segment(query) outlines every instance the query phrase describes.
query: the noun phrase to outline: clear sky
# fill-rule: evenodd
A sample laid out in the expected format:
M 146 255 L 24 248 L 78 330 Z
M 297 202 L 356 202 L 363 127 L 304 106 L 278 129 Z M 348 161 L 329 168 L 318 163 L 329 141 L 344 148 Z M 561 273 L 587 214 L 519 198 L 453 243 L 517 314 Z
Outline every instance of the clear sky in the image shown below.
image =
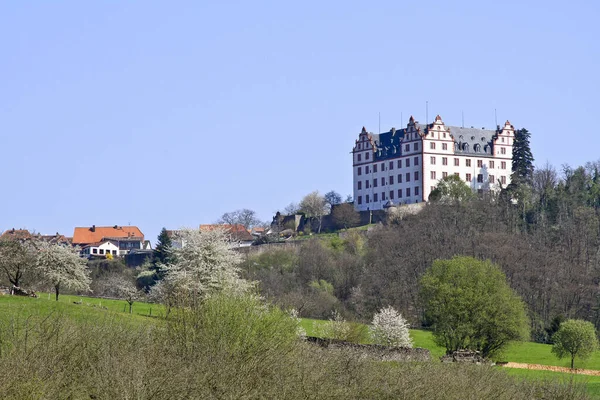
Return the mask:
M 526 127 L 532 132 L 532 149 L 537 164 L 576 165 L 599 159 L 600 131 L 596 120 L 600 106 L 600 1 L 477 1 L 295 2 L 229 1 L 0 1 L 0 158 L 3 168 L 0 202 L 0 230 L 19 228 L 71 235 L 75 226 L 136 224 L 153 242 L 162 226 L 170 229 L 214 222 L 222 213 L 240 208 L 255 209 L 261 219 L 270 220 L 274 212 L 314 190 L 336 190 L 344 196 L 352 192 L 351 148 L 362 126 L 377 133 L 379 112 L 382 131 L 405 124 L 411 114 L 424 123 L 426 100 L 429 104 L 429 122 L 439 113 L 447 124 L 460 126 L 463 111 L 466 126 L 494 128 L 494 108 L 500 124 L 509 119 L 517 128 Z

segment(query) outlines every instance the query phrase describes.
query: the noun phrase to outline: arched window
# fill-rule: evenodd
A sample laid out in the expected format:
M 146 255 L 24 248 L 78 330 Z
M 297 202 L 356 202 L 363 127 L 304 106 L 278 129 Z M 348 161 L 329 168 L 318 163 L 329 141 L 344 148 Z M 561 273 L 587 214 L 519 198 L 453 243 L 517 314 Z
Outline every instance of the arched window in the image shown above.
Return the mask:
M 480 152 L 481 150 L 481 146 L 479 144 L 475 144 L 474 147 L 474 151 L 476 152 Z
M 463 146 L 463 151 L 469 151 L 469 147 L 468 143 L 464 143 Z

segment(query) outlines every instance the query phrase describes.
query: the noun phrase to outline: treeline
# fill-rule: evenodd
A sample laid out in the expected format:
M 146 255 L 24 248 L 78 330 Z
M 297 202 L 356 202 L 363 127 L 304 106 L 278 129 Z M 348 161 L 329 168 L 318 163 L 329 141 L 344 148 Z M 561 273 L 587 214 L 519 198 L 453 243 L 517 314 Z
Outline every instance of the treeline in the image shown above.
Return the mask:
M 353 231 L 346 239 L 310 240 L 297 251 L 283 250 L 271 251 L 249 257 L 243 266 L 249 278 L 258 280 L 264 295 L 287 307 L 296 307 L 303 316 L 323 318 L 335 308 L 358 320 L 368 320 L 378 308 L 388 305 L 396 307 L 415 324 L 424 324 L 418 293 L 418 280 L 435 259 L 464 255 L 491 260 L 501 266 L 511 286 L 527 303 L 533 339 L 545 342 L 560 319 L 567 318 L 582 318 L 600 326 L 600 161 L 577 168 L 563 167 L 560 174 L 550 166 L 539 168 L 526 180 L 522 180 L 496 195 L 457 201 L 434 202 L 417 215 L 397 219 L 385 226 L 363 235 Z

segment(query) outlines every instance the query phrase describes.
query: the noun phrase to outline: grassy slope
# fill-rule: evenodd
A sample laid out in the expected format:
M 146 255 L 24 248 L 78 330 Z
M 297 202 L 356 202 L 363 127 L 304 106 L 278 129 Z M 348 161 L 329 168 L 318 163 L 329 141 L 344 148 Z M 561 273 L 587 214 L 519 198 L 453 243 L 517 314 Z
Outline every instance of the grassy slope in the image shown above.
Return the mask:
M 157 320 L 148 317 L 151 307 L 153 316 L 162 314 L 163 310 L 160 306 L 140 302 L 134 304 L 134 315 L 128 315 L 125 301 L 100 299 L 86 297 L 61 295 L 58 302 L 54 301 L 52 296 L 43 295 L 37 299 L 12 296 L 0 296 L 0 321 L 10 319 L 11 315 L 23 315 L 44 316 L 56 312 L 60 313 L 81 321 L 100 320 L 111 317 L 131 319 L 140 323 L 146 323 Z M 535 343 L 525 342 L 515 344 L 506 350 L 502 359 L 517 362 L 551 365 L 568 366 L 568 360 L 559 360 L 550 353 L 551 346 Z M 529 379 L 573 380 L 585 382 L 591 395 L 600 398 L 600 377 L 576 375 L 546 371 L 507 369 L 509 374 Z M 411 336 L 415 346 L 430 349 L 434 360 L 444 354 L 444 349 L 434 344 L 431 332 L 420 330 L 411 330 Z M 581 368 L 600 369 L 600 354 L 596 354 L 586 362 L 580 362 L 576 365 Z M 315 324 L 321 324 L 326 321 L 307 319 L 302 319 L 301 324 L 309 335 L 313 334 Z M 82 300 L 82 304 L 73 304 L 73 302 Z

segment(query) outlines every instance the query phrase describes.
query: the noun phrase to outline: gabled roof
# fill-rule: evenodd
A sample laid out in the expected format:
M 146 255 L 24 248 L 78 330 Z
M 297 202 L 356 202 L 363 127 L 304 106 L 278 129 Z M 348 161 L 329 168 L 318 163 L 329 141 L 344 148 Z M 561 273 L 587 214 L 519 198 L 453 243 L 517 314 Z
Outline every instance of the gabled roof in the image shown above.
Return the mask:
M 13 227 L 13 229 L 5 231 L 0 237 L 0 239 L 27 240 L 32 238 L 31 234 L 28 230 L 24 229 L 14 229 Z
M 137 238 L 141 238 L 143 241 L 144 235 L 137 226 L 115 226 L 109 227 L 99 227 L 95 226 L 89 227 L 75 227 L 72 241 L 74 245 L 81 244 L 87 244 L 100 242 L 104 238 L 118 239 Z
M 103 245 L 101 244 L 109 243 L 113 244 L 116 247 L 118 247 L 115 241 L 111 240 L 103 240 L 98 242 L 89 244 L 82 247 L 82 249 L 88 248 L 91 247 L 97 247 Z

